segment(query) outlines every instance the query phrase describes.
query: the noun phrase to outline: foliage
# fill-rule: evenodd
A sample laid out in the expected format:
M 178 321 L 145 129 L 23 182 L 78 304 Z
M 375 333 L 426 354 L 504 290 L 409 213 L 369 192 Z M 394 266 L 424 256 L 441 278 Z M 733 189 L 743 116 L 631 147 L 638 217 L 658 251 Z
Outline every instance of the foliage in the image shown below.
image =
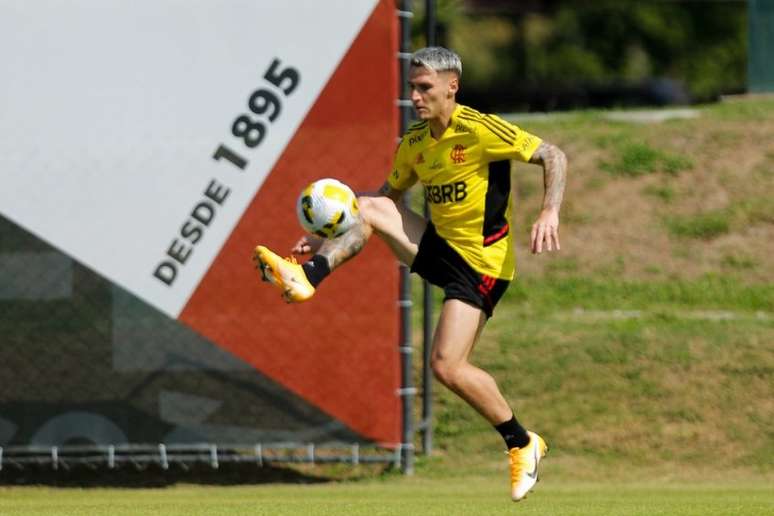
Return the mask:
M 458 51 L 463 56 L 465 76 L 461 93 L 464 100 L 486 109 L 547 109 L 577 106 L 667 103 L 692 100 L 707 101 L 725 93 L 739 92 L 745 89 L 747 40 L 747 8 L 745 2 L 648 2 L 640 0 L 604 0 L 582 3 L 564 0 L 523 3 L 438 0 L 437 16 L 440 29 L 437 41 Z M 425 21 L 421 11 L 413 29 L 415 46 L 424 46 Z

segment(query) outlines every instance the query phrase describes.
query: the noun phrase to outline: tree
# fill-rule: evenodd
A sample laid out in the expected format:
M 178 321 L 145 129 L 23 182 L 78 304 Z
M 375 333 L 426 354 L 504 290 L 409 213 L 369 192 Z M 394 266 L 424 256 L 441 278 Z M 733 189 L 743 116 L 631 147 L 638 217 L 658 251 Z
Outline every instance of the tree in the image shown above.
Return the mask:
M 583 4 L 568 0 L 517 2 L 442 0 L 438 2 L 438 17 L 446 44 L 461 53 L 465 66 L 461 99 L 491 110 L 528 109 L 557 109 L 583 106 L 649 104 L 713 100 L 722 94 L 743 91 L 746 83 L 747 11 L 745 2 L 666 2 L 623 0 L 600 0 Z M 420 18 L 414 29 L 421 32 L 424 23 Z

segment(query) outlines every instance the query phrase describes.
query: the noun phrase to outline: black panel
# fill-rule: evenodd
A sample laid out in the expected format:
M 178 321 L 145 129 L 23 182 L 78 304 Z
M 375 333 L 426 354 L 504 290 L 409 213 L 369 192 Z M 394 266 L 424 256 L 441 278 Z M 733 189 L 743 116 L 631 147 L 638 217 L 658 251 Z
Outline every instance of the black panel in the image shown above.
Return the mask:
M 487 191 L 485 201 L 485 211 L 483 227 L 484 246 L 489 246 L 507 236 L 509 230 L 509 226 L 506 214 L 511 187 L 510 168 L 510 160 L 490 162 Z

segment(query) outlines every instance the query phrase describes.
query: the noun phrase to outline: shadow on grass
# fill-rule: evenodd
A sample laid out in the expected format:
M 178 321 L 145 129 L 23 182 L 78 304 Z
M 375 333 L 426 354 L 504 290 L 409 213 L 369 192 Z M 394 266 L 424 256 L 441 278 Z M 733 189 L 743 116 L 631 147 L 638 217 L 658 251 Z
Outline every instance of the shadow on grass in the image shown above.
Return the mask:
M 282 467 L 270 465 L 259 466 L 255 464 L 227 463 L 215 468 L 205 464 L 188 465 L 184 467 L 178 464 L 172 464 L 166 470 L 157 465 L 139 467 L 126 465 L 114 469 L 100 468 L 78 465 L 55 470 L 49 465 L 17 467 L 4 467 L 0 474 L 0 486 L 39 485 L 58 487 L 111 487 L 134 488 L 160 488 L 180 484 L 214 485 L 218 486 L 263 484 L 274 483 L 309 484 L 325 483 L 337 480 L 334 476 L 324 475 L 324 468 L 319 474 L 311 474 L 289 467 Z

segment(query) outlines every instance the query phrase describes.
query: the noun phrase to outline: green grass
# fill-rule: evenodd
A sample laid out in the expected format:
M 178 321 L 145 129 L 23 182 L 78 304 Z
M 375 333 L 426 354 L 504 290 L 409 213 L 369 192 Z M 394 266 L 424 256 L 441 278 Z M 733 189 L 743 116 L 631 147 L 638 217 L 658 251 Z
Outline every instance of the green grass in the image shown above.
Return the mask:
M 739 224 L 750 225 L 763 223 L 770 224 L 774 224 L 774 209 L 772 209 L 772 202 L 770 198 L 766 197 L 753 197 L 740 202 L 735 203 L 730 206 L 729 210 L 739 222 Z
M 20 488 L 0 490 L 0 513 L 6 516 L 51 515 L 63 516 L 78 515 L 142 516 L 147 515 L 272 515 L 367 515 L 495 515 L 499 514 L 608 516 L 613 515 L 676 515 L 717 516 L 771 514 L 774 509 L 774 491 L 763 483 L 722 485 L 619 484 L 595 485 L 543 481 L 528 498 L 517 505 L 510 501 L 502 478 L 479 477 L 462 480 L 444 481 L 415 478 L 307 486 L 275 486 L 215 487 L 182 486 L 160 490 L 72 489 Z
M 634 310 L 638 309 L 661 310 L 668 315 L 669 311 L 695 309 L 718 309 L 746 311 L 774 311 L 774 283 L 746 284 L 731 276 L 715 275 L 706 275 L 695 280 L 677 279 L 667 282 L 650 282 L 612 277 L 573 276 L 572 271 L 566 276 L 553 275 L 543 278 L 520 278 L 512 284 L 506 294 L 505 301 L 513 303 L 511 309 L 529 309 L 535 312 L 552 312 L 558 309 L 568 310 L 577 308 L 607 310 Z M 566 267 L 573 267 L 570 260 Z
M 666 222 L 669 230 L 672 235 L 680 237 L 685 237 L 709 240 L 728 233 L 731 225 L 729 214 L 724 211 L 711 211 L 690 216 L 674 217 L 669 217 Z
M 600 168 L 614 175 L 635 177 L 656 172 L 661 172 L 671 175 L 675 175 L 682 171 L 692 168 L 693 164 L 689 158 L 654 148 L 645 143 L 624 140 L 623 143 L 618 143 L 614 151 L 614 161 L 601 161 Z
M 705 113 L 715 121 L 739 121 L 750 122 L 770 120 L 771 115 L 774 111 L 774 100 L 770 97 L 762 97 L 757 99 L 734 102 L 724 102 L 708 105 L 704 109 Z
M 505 295 L 472 356 L 472 361 L 491 373 L 523 422 L 544 435 L 553 449 L 546 466 L 556 478 L 573 481 L 580 466 L 587 481 L 601 483 L 667 476 L 683 481 L 707 477 L 707 471 L 736 471 L 745 479 L 772 472 L 770 458 L 774 449 L 774 415 L 768 406 L 771 378 L 774 372 L 774 284 L 746 284 L 728 276 L 707 276 L 699 279 L 652 283 L 614 278 L 574 276 L 571 259 L 545 278 L 524 278 L 516 281 Z M 481 475 L 500 467 L 499 438 L 484 420 L 454 395 L 437 385 L 434 390 L 437 455 L 419 462 L 422 476 Z
M 722 261 L 722 265 L 733 269 L 746 270 L 754 269 L 759 264 L 753 259 L 745 256 L 743 252 L 738 252 L 733 254 L 727 254 Z
M 646 187 L 643 191 L 644 194 L 650 195 L 662 201 L 667 204 L 672 202 L 676 198 L 677 194 L 674 188 L 668 186 L 652 186 Z
M 666 217 L 666 225 L 671 235 L 675 236 L 708 240 L 727 234 L 735 228 L 743 229 L 756 224 L 774 224 L 774 212 L 771 208 L 771 201 L 767 198 L 753 197 L 743 201 L 735 202 L 723 209 L 713 210 L 690 215 Z M 660 190 L 652 189 L 648 191 L 659 197 Z

